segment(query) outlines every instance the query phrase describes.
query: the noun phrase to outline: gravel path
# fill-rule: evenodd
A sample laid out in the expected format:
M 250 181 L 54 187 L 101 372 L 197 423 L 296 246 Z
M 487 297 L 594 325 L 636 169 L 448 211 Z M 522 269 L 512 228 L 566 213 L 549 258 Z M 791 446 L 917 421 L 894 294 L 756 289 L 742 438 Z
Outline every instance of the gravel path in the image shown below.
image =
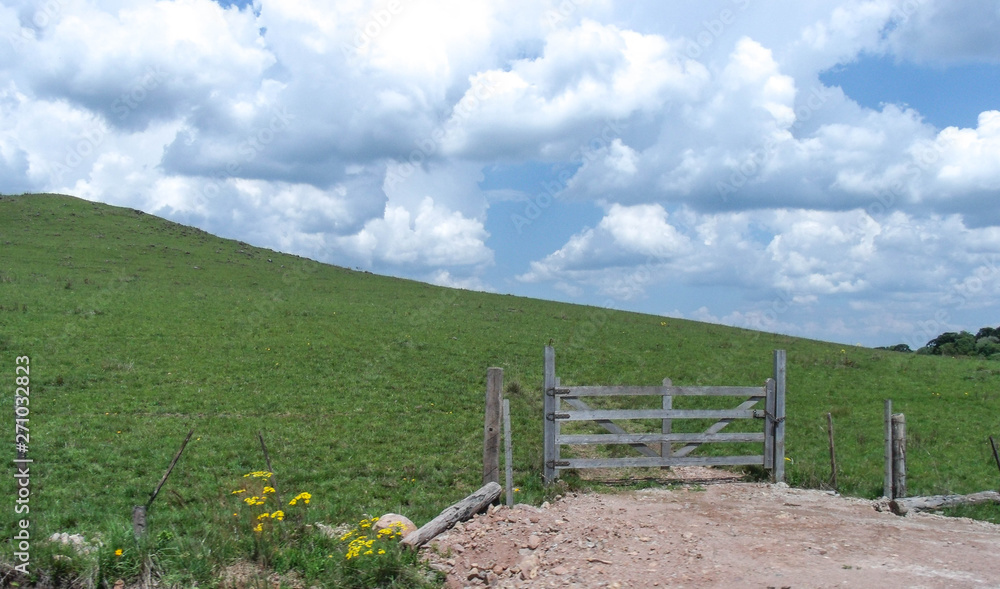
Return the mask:
M 515 588 L 568 587 L 590 588 L 707 587 L 814 588 L 826 587 L 929 588 L 1000 588 L 1000 526 L 966 519 L 916 513 L 903 517 L 876 510 L 872 501 L 844 498 L 827 492 L 756 483 L 723 483 L 669 490 L 648 490 L 624 493 L 571 495 L 541 508 L 523 505 L 494 508 L 436 538 L 423 552 L 435 567 L 448 573 L 449 588 L 493 586 Z

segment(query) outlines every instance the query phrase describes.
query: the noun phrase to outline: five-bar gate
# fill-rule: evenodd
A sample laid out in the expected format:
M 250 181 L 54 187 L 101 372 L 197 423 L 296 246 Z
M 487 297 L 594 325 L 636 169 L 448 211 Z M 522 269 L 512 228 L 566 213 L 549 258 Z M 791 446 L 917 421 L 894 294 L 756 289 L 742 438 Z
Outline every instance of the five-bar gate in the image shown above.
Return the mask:
M 760 465 L 771 471 L 773 482 L 784 481 L 784 440 L 786 355 L 784 350 L 774 350 L 774 374 L 763 386 L 753 387 L 719 386 L 673 386 L 670 379 L 664 379 L 662 386 L 561 386 L 555 374 L 555 352 L 553 347 L 545 347 L 544 396 L 544 480 L 547 485 L 558 478 L 560 469 L 643 467 L 664 467 L 688 465 Z M 560 458 L 560 445 L 628 444 L 642 456 L 618 458 Z M 660 396 L 662 401 L 661 409 L 592 409 L 581 398 L 610 396 Z M 763 453 L 758 455 L 717 456 L 689 456 L 702 444 L 718 442 L 759 442 L 763 444 Z M 723 396 L 746 397 L 745 401 L 733 409 L 673 409 L 673 398 L 682 396 Z M 715 423 L 702 433 L 672 433 L 672 421 L 678 419 L 715 419 Z M 565 422 L 594 421 L 609 433 L 589 434 L 562 434 L 560 425 Z M 630 433 L 614 421 L 661 419 L 661 432 Z M 762 419 L 764 431 L 722 433 L 723 429 L 736 419 Z M 765 408 L 753 408 L 763 399 Z

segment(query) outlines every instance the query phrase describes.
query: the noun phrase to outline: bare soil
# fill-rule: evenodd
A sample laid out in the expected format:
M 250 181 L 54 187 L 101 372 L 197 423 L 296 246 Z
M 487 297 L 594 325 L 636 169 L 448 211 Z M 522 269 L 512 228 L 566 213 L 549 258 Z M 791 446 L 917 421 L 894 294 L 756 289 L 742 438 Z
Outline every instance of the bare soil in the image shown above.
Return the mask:
M 814 588 L 838 587 L 917 588 L 1000 588 L 1000 526 L 972 520 L 921 513 L 900 517 L 887 511 L 879 512 L 872 501 L 841 497 L 828 492 L 759 483 L 707 482 L 712 474 L 697 471 L 694 478 L 707 479 L 703 485 L 613 493 L 569 495 L 541 508 L 532 506 L 496 507 L 436 538 L 423 552 L 434 567 L 446 573 L 449 588 L 496 586 L 512 588 L 570 587 L 589 588 L 707 587 Z

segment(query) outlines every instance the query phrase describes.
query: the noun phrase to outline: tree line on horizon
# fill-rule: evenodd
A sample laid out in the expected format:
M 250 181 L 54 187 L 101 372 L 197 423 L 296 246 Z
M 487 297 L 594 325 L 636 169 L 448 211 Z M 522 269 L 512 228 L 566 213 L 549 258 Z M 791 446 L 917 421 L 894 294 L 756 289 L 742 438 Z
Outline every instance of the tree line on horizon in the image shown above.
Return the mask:
M 876 348 L 894 351 L 930 355 L 953 356 L 977 356 L 989 359 L 1000 360 L 1000 327 L 983 327 L 974 334 L 968 331 L 952 332 L 945 332 L 930 340 L 922 347 L 914 351 L 906 343 Z

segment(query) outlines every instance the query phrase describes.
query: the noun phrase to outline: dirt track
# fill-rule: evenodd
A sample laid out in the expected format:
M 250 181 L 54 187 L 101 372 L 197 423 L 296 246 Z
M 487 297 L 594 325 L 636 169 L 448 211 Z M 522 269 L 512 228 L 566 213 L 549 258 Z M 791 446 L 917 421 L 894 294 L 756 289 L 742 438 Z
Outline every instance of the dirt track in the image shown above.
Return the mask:
M 902 517 L 874 510 L 872 501 L 844 498 L 826 492 L 755 483 L 725 483 L 675 490 L 649 490 L 616 494 L 591 494 L 567 497 L 541 509 L 529 506 L 501 507 L 456 527 L 432 543 L 443 556 L 430 556 L 436 567 L 448 573 L 448 587 L 576 587 L 585 588 L 708 587 L 813 588 L 828 587 L 927 588 L 1000 588 L 1000 525 L 921 513 Z

